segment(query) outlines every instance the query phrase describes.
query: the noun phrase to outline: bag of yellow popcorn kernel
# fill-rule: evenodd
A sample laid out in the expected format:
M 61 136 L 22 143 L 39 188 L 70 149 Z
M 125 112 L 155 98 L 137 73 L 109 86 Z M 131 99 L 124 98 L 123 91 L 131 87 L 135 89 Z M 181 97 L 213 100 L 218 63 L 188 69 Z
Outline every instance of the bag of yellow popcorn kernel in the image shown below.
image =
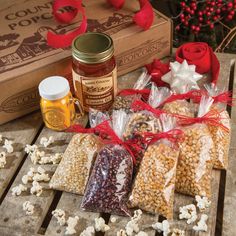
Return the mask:
M 156 134 L 148 133 L 144 133 L 144 141 L 148 143 L 149 145 L 145 153 L 133 185 L 133 188 L 129 199 L 131 207 L 136 207 L 151 213 L 157 213 L 169 219 L 173 219 L 173 210 L 174 196 L 176 172 L 176 167 L 178 159 L 179 151 L 178 145 L 176 143 L 178 139 L 182 136 L 183 132 L 178 129 L 173 129 L 175 126 L 175 118 L 169 116 L 163 113 L 160 118 L 164 132 Z
M 102 145 L 100 138 L 93 134 L 80 133 L 73 136 L 63 156 L 63 157 L 50 181 L 49 185 L 51 188 L 63 191 L 70 192 L 82 195 L 84 194 L 85 189 L 95 158 Z
M 227 169 L 228 165 L 228 158 L 230 143 L 231 130 L 230 119 L 228 112 L 225 109 L 225 104 L 232 106 L 233 98 L 232 100 L 232 95 L 229 91 L 223 92 L 223 91 L 219 89 L 213 84 L 206 84 L 205 87 L 208 93 L 213 99 L 214 100 L 213 104 L 212 109 L 216 109 L 219 113 L 221 118 L 220 121 L 223 126 L 224 127 L 220 126 L 208 125 L 208 127 L 212 135 L 212 138 L 215 145 L 216 153 L 215 159 L 214 162 L 214 168 L 221 169 Z
M 209 132 L 208 125 L 210 124 L 215 125 L 219 124 L 219 119 L 214 112 L 209 111 L 211 106 L 213 102 L 213 98 L 207 98 L 203 95 L 199 106 L 198 117 L 194 118 L 181 118 L 179 123 L 183 125 L 182 129 L 184 133 L 184 140 L 180 144 L 180 151 L 178 163 L 177 167 L 176 184 L 176 191 L 181 193 L 186 194 L 193 196 L 197 195 L 211 197 L 211 186 L 212 174 L 213 162 L 215 158 L 215 148 L 210 131 Z

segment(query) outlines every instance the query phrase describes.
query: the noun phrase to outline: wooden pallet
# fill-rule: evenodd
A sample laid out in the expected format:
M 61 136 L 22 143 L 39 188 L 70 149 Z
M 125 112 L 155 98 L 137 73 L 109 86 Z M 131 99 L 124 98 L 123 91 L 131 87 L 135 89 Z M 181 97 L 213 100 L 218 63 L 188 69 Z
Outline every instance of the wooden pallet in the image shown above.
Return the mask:
M 23 118 L 17 120 L 4 125 L 0 126 L 0 134 L 14 142 L 14 153 L 7 157 L 7 163 L 6 168 L 0 170 L 0 236 L 21 236 L 42 235 L 55 236 L 64 235 L 65 231 L 65 227 L 59 226 L 56 222 L 55 218 L 52 218 L 51 212 L 56 208 L 61 208 L 70 216 L 78 215 L 80 219 L 76 229 L 79 235 L 87 226 L 95 224 L 93 219 L 101 215 L 108 221 L 111 230 L 104 234 L 107 236 L 114 236 L 118 230 L 124 228 L 129 219 L 124 217 L 117 217 L 117 222 L 113 223 L 109 222 L 110 215 L 80 211 L 80 205 L 82 197 L 77 195 L 48 189 L 43 191 L 43 194 L 39 197 L 32 195 L 28 191 L 17 197 L 11 196 L 11 188 L 21 183 L 22 177 L 33 165 L 25 153 L 24 148 L 26 144 L 30 144 L 39 143 L 40 138 L 44 136 L 48 137 L 51 135 L 55 137 L 55 143 L 46 150 L 52 153 L 59 152 L 63 152 L 66 148 L 73 134 L 52 131 L 44 127 L 39 111 Z M 178 210 L 179 206 L 185 205 L 193 202 L 193 198 L 184 195 L 176 194 L 175 199 L 174 220 L 171 224 L 186 230 L 186 235 L 224 235 L 228 236 L 235 235 L 236 223 L 236 212 L 233 207 L 236 207 L 236 160 L 235 153 L 236 145 L 234 142 L 234 137 L 236 133 L 236 111 L 234 107 L 229 110 L 232 120 L 232 139 L 230 151 L 230 165 L 228 171 L 213 171 L 213 180 L 212 184 L 213 188 L 212 205 L 209 215 L 208 228 L 208 232 L 204 233 L 197 233 L 191 230 L 191 226 L 189 226 L 183 221 L 178 220 Z M 218 54 L 221 65 L 221 71 L 218 86 L 234 89 L 234 97 L 236 94 L 236 84 L 235 61 L 232 55 L 228 55 Z M 160 217 L 144 214 L 139 227 L 151 236 L 159 235 L 150 227 L 152 223 L 157 222 Z M 137 77 L 140 73 L 140 69 L 119 78 L 119 89 L 131 87 Z M 22 209 L 22 204 L 29 199 L 35 206 L 35 213 L 31 216 L 26 216 Z M 57 165 L 44 165 L 45 169 L 52 175 Z

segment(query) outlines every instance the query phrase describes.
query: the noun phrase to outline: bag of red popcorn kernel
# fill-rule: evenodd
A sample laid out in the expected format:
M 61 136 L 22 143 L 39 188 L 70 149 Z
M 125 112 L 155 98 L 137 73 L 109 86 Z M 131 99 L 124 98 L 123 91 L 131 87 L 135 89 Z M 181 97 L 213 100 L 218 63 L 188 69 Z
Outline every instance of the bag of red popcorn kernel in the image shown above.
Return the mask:
M 128 119 L 128 116 L 125 111 L 121 110 L 117 111 L 113 111 L 112 118 L 112 128 L 107 121 L 103 122 L 97 130 L 97 131 L 107 135 L 107 141 L 105 141 L 106 145 L 99 151 L 85 191 L 81 206 L 83 210 L 108 213 L 113 214 L 130 216 L 131 213 L 127 206 L 128 195 L 131 189 L 133 170 L 133 163 L 134 155 L 131 149 L 135 147 L 135 145 L 128 142 L 124 142 L 122 139 L 122 134 L 126 123 Z

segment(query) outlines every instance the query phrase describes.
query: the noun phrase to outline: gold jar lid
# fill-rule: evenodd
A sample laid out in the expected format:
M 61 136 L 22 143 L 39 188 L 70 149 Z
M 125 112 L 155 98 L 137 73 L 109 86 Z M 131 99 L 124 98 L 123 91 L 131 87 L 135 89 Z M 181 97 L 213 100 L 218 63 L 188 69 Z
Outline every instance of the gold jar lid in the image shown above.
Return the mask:
M 73 40 L 72 45 L 72 56 L 78 60 L 78 61 L 89 64 L 101 63 L 106 61 L 112 57 L 114 53 L 114 49 L 113 42 L 112 38 L 106 34 L 102 33 L 94 32 L 89 32 L 80 35 Z

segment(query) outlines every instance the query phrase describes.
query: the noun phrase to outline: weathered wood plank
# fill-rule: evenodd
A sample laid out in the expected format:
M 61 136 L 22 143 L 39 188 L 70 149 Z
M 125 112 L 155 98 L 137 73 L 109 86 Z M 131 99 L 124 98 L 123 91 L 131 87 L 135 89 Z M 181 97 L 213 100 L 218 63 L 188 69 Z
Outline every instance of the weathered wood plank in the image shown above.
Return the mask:
M 226 173 L 226 178 L 225 193 L 224 204 L 223 225 L 222 235 L 226 236 L 231 235 L 235 235 L 236 227 L 236 221 L 235 223 L 236 213 L 235 209 L 236 205 L 236 152 L 236 147 L 235 143 L 236 131 L 236 107 L 234 106 L 231 111 L 232 130 L 229 157 L 229 166 Z M 233 91 L 233 96 L 235 99 L 236 95 L 236 68 L 235 61 L 236 57 L 234 57 L 234 70 Z
M 6 166 L 2 169 L 0 169 L 0 200 L 4 193 L 4 192 L 8 186 L 18 167 L 21 163 L 24 158 L 25 154 L 24 149 L 25 145 L 32 143 L 41 126 L 43 125 L 40 113 L 38 112 L 22 118 L 0 126 L 0 133 L 3 137 L 4 140 L 6 138 L 14 142 L 13 148 L 14 146 L 14 152 L 10 154 L 7 154 L 7 162 Z M 0 152 L 5 150 L 1 146 L 0 148 Z

